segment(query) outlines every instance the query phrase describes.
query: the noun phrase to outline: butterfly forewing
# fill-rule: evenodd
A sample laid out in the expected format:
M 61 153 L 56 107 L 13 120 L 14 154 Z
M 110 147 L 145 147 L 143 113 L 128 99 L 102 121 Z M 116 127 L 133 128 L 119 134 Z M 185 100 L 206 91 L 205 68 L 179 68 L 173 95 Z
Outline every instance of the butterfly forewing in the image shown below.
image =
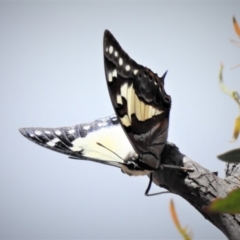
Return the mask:
M 153 168 L 157 168 L 160 163 L 160 155 L 167 139 L 168 130 L 169 114 L 171 102 L 171 98 L 165 93 L 164 86 L 164 75 L 161 79 L 149 69 L 138 64 L 132 59 L 128 55 L 121 47 L 117 41 L 107 29 L 104 34 L 104 54 L 105 74 L 110 95 L 113 106 L 123 128 L 133 147 L 145 164 Z

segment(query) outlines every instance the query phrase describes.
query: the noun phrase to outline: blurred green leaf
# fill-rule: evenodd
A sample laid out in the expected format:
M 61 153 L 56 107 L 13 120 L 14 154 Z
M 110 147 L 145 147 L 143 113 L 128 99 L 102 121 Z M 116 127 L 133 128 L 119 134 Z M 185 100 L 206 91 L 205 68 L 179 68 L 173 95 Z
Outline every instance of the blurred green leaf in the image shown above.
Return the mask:
M 223 213 L 236 214 L 240 213 L 240 189 L 236 189 L 231 192 L 224 198 L 218 198 L 215 200 L 206 208 L 205 209 L 211 212 Z
M 236 149 L 229 151 L 217 156 L 220 160 L 222 160 L 226 162 L 232 163 L 236 162 L 240 162 L 240 148 L 239 148 L 237 149 Z

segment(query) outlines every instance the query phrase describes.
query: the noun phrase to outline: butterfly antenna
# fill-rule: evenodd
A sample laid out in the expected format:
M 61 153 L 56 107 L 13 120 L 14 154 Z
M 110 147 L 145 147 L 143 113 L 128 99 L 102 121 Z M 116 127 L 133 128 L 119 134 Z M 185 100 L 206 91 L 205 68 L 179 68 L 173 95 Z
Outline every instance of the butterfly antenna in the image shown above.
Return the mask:
M 98 145 L 106 149 L 114 154 L 125 162 L 125 160 L 120 156 L 116 153 L 102 144 L 98 142 L 97 143 Z
M 172 193 L 170 191 L 166 191 L 155 193 L 149 194 L 150 188 L 151 188 L 152 180 L 152 173 L 151 171 L 149 178 L 149 183 L 147 188 L 145 192 L 145 196 L 154 196 L 167 193 Z

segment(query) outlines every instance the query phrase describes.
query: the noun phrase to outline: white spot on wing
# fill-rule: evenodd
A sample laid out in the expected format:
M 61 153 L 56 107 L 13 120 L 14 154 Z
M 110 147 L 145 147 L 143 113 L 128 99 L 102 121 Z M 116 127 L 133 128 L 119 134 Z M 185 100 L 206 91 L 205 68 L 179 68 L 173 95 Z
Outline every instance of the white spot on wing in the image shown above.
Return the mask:
M 103 125 L 103 126 L 107 126 L 108 124 L 108 122 L 104 122 Z
M 110 71 L 108 74 L 108 81 L 111 82 L 112 82 L 112 73 Z
M 98 122 L 97 125 L 99 127 L 103 127 L 108 125 L 108 123 L 103 120 L 102 122 Z
M 121 58 L 119 58 L 119 64 L 121 67 L 123 63 L 123 59 Z
M 130 66 L 128 65 L 126 65 L 125 70 L 128 71 L 130 70 Z
M 117 121 L 118 119 L 116 115 L 112 115 L 110 116 L 112 120 L 113 121 Z
M 47 141 L 47 145 L 48 145 L 52 147 L 54 147 L 56 143 L 60 141 L 58 138 L 54 138 L 54 139 L 48 142 Z
M 111 55 L 113 51 L 113 47 L 111 45 L 109 48 L 109 52 Z
M 136 68 L 133 72 L 135 76 L 138 72 L 138 71 Z
M 100 121 L 97 125 L 98 127 L 102 127 L 103 125 L 102 121 L 101 123 Z
M 112 73 L 112 77 L 117 77 L 117 70 L 115 68 L 114 71 Z
M 118 52 L 116 50 L 114 53 L 115 58 L 116 57 L 118 57 Z
M 37 130 L 35 132 L 36 135 L 40 136 L 42 133 L 41 131 Z
M 30 133 L 30 137 L 34 137 L 34 134 Z
M 51 132 L 47 130 L 43 131 L 47 134 L 51 134 Z
M 89 127 L 91 126 L 87 125 L 83 127 L 85 130 L 89 130 L 91 128 Z
M 108 47 L 106 47 L 105 51 L 108 52 Z
M 56 146 L 55 145 L 55 143 L 51 142 L 49 142 L 46 144 L 52 147 Z
M 67 132 L 70 134 L 71 134 L 75 133 L 75 129 L 72 129 Z
M 55 133 L 56 135 L 60 136 L 62 134 L 60 130 L 56 130 Z

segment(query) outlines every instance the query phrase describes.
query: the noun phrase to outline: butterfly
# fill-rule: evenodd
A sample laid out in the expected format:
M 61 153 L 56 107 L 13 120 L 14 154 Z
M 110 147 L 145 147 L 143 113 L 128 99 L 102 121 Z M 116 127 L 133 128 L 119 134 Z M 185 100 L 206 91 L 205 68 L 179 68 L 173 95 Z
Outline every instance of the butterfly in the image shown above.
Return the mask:
M 132 59 L 128 55 L 121 47 L 110 31 L 105 30 L 103 41 L 104 62 L 106 79 L 107 84 L 111 101 L 116 114 L 105 118 L 99 119 L 91 123 L 80 124 L 70 127 L 48 128 L 23 128 L 19 129 L 22 135 L 35 143 L 47 148 L 67 155 L 71 158 L 81 160 L 88 160 L 120 168 L 122 172 L 132 176 L 148 175 L 161 166 L 161 154 L 167 141 L 171 103 L 171 97 L 167 95 L 164 89 L 164 80 L 166 73 L 160 78 L 148 68 L 138 64 Z M 150 182 L 145 194 L 147 195 L 151 185 L 152 175 L 150 175 Z

